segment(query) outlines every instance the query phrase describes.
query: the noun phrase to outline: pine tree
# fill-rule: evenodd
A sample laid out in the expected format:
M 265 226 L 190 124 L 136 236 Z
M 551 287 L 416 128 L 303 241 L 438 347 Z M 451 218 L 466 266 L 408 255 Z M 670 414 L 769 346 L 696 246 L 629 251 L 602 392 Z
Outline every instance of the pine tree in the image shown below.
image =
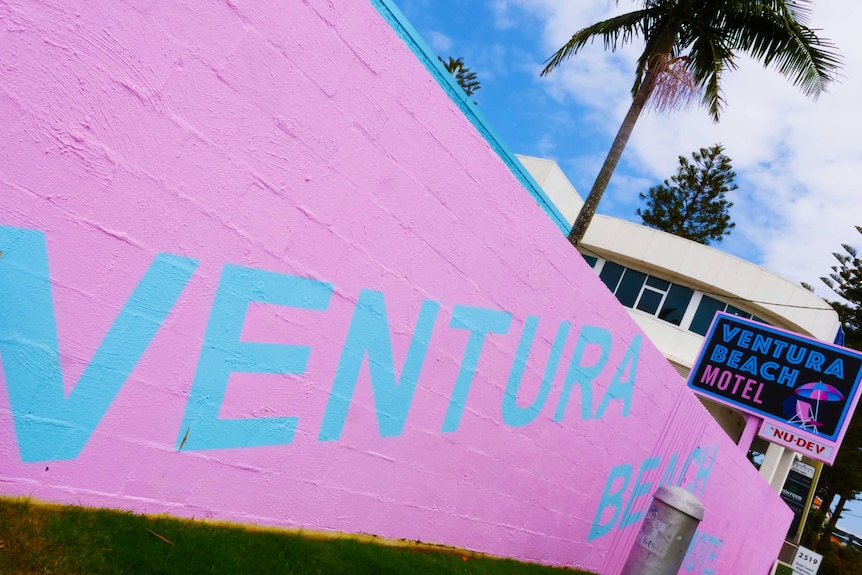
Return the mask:
M 818 490 L 822 497 L 824 507 L 828 508 L 834 498 L 838 497 L 837 505 L 829 521 L 821 532 L 817 546 L 820 550 L 824 550 L 830 535 L 840 517 L 846 502 L 857 497 L 862 491 L 862 415 L 855 413 L 852 419 L 833 466 L 824 468 L 819 483 Z M 856 248 L 847 244 L 841 244 L 845 253 L 832 253 L 838 263 L 831 268 L 832 273 L 821 279 L 830 289 L 844 300 L 829 302 L 837 311 L 845 333 L 845 347 L 862 351 L 862 260 L 858 257 Z M 856 230 L 862 235 L 862 227 L 856 225 Z
M 646 208 L 635 211 L 645 225 L 704 244 L 721 241 L 735 226 L 728 212 L 733 203 L 725 199 L 725 194 L 738 188 L 734 182 L 736 174 L 732 169 L 731 159 L 723 154 L 724 148 L 719 144 L 692 153 L 692 162 L 680 155 L 678 173 L 662 184 L 649 189 L 648 193 L 639 193 L 640 199 L 646 202 Z
M 844 302 L 830 302 L 838 313 L 845 331 L 845 346 L 853 349 L 862 350 L 862 261 L 857 254 L 857 249 L 847 244 L 841 244 L 845 253 L 832 253 L 838 263 L 831 268 L 832 272 L 828 276 L 820 279 L 834 292 L 844 300 Z M 856 231 L 862 234 L 862 226 L 856 226 Z

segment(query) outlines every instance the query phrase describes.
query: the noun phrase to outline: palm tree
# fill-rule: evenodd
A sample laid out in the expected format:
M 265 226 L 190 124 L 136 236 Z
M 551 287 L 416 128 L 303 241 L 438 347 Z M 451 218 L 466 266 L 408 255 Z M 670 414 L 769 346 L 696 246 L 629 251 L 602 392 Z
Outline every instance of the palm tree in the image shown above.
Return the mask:
M 614 50 L 632 41 L 635 36 L 644 36 L 645 47 L 637 62 L 636 75 L 632 90 L 633 100 L 593 186 L 568 236 L 571 243 L 577 247 L 584 235 L 638 118 L 648 101 L 659 110 L 669 110 L 695 93 L 702 93 L 702 102 L 716 123 L 724 104 L 720 83 L 723 72 L 737 68 L 736 55 L 743 52 L 766 65 L 773 67 L 807 95 L 816 98 L 827 86 L 841 65 L 832 42 L 818 37 L 808 25 L 811 0 L 640 0 L 641 9 L 596 23 L 575 33 L 568 42 L 547 60 L 541 75 L 545 76 L 596 38 L 601 38 L 606 49 Z

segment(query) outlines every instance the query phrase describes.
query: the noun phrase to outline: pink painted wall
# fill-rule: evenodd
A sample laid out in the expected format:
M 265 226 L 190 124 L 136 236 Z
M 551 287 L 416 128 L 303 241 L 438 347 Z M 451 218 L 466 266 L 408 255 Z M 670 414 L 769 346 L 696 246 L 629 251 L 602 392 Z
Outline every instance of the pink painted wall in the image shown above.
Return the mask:
M 503 556 L 618 574 L 656 485 L 680 482 L 704 501 L 706 517 L 682 573 L 766 573 L 782 542 L 791 513 L 727 438 L 497 155 L 371 2 L 357 0 L 288 2 L 240 1 L 209 3 L 97 0 L 0 4 L 0 493 L 56 501 L 279 526 L 366 533 L 452 545 Z M 510 381 L 518 404 L 504 398 Z

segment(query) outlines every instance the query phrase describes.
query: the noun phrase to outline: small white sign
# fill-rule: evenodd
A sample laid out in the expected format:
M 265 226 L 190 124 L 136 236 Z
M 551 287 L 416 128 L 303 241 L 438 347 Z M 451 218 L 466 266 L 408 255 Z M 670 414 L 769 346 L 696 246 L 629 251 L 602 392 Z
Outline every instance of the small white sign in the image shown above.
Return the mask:
M 794 575 L 816 575 L 823 558 L 820 554 L 800 546 L 798 550 L 792 566 Z
M 645 521 L 639 536 L 637 542 L 651 553 L 656 555 L 659 559 L 663 558 L 670 544 L 670 539 L 667 534 L 669 525 L 656 518 L 652 518 Z
M 794 460 L 790 469 L 810 479 L 813 479 L 815 472 L 815 467 L 799 461 Z

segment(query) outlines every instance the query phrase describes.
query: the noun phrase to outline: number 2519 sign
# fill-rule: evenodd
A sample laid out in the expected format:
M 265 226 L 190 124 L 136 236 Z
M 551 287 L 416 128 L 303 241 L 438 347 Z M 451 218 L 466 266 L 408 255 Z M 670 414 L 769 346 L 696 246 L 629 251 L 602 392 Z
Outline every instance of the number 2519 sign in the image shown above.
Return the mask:
M 822 555 L 816 553 L 804 547 L 799 547 L 792 566 L 794 575 L 816 575 L 822 560 Z

